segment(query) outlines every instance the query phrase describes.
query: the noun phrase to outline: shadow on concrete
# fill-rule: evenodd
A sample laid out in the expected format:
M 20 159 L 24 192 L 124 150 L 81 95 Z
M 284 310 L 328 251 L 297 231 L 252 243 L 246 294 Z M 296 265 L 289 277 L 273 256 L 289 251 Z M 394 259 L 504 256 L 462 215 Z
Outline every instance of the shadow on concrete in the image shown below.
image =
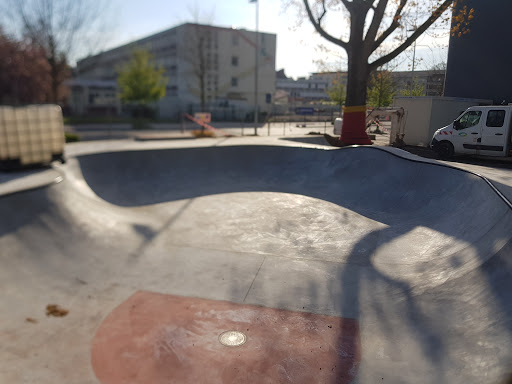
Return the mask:
M 512 310 L 511 212 L 484 181 L 463 171 L 410 162 L 371 148 L 361 148 L 332 151 L 299 148 L 243 146 L 106 153 L 78 157 L 85 180 L 95 193 L 107 202 L 124 207 L 134 207 L 186 199 L 186 203 L 157 230 L 137 223 L 133 229 L 145 239 L 134 254 L 140 254 L 151 241 L 180 217 L 196 197 L 237 192 L 279 192 L 308 196 L 329 202 L 385 225 L 362 236 L 346 253 L 343 262 L 331 264 L 330 271 L 334 277 L 321 285 L 311 280 L 303 280 L 295 298 L 307 294 L 313 304 L 327 290 L 340 317 L 359 319 L 363 337 L 361 370 L 358 376 L 359 382 L 373 382 L 394 372 L 394 382 L 483 382 L 505 377 L 511 360 Z M 30 192 L 9 197 L 9 204 L 0 204 L 0 216 L 13 218 L 0 225 L 0 236 L 17 232 L 27 226 L 41 227 L 40 236 L 27 240 L 25 247 L 37 247 L 44 243 L 45 257 L 49 257 L 53 240 L 44 238 L 50 233 L 73 237 L 73 219 L 60 210 L 57 197 L 50 197 L 48 192 Z M 428 262 L 414 263 L 417 255 L 406 253 L 410 248 L 393 248 L 386 254 L 391 260 L 397 256 L 412 260 L 409 269 L 425 267 L 433 270 L 432 280 L 440 279 L 439 284 L 430 285 L 428 281 L 418 281 L 392 273 L 393 264 L 376 260 L 378 253 L 406 237 L 421 244 L 423 237 L 410 235 L 425 228 L 441 233 L 466 246 L 453 249 L 447 241 L 434 245 Z M 340 334 L 337 343 L 350 351 L 358 348 Z M 87 247 L 87 238 L 74 234 L 84 240 L 65 249 L 72 257 L 73 247 Z M 473 254 L 476 260 L 473 266 L 458 274 L 468 259 Z M 58 270 L 58 262 L 50 257 L 47 273 Z M 444 269 L 441 259 L 449 258 L 452 269 Z M 288 308 L 291 303 L 277 299 L 277 307 Z M 344 382 L 340 371 L 333 383 Z M 14 215 L 13 206 L 22 207 L 18 215 Z M 32 202 L 32 193 L 38 193 L 39 198 Z M 312 312 L 311 308 L 304 304 L 303 311 Z M 55 243 L 65 244 L 65 238 Z
M 330 147 L 330 145 L 325 139 L 323 135 L 321 136 L 313 135 L 309 137 L 284 137 L 278 138 L 281 140 L 311 144 L 322 145 Z

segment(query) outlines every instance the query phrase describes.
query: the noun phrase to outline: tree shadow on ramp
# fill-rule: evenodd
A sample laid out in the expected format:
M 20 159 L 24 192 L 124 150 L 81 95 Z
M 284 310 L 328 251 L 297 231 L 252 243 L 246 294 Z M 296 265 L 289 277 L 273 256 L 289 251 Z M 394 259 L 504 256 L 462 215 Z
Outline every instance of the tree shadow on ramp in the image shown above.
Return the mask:
M 511 308 L 509 296 L 511 268 L 505 256 L 510 253 L 511 214 L 507 207 L 484 181 L 473 175 L 457 170 L 410 162 L 380 151 L 362 148 L 339 151 L 329 151 L 275 147 L 221 147 L 90 155 L 79 158 L 85 180 L 100 197 L 114 204 L 129 207 L 235 192 L 282 192 L 308 196 L 330 202 L 386 226 L 361 235 L 331 269 L 334 278 L 321 287 L 312 278 L 307 284 L 312 302 L 327 288 L 337 315 L 360 319 L 363 338 L 363 357 L 359 382 L 372 382 L 379 377 L 399 382 L 479 382 L 490 377 L 497 380 L 504 376 L 510 358 Z M 272 305 L 295 308 L 293 303 L 278 300 Z M 326 307 L 317 306 L 321 313 Z

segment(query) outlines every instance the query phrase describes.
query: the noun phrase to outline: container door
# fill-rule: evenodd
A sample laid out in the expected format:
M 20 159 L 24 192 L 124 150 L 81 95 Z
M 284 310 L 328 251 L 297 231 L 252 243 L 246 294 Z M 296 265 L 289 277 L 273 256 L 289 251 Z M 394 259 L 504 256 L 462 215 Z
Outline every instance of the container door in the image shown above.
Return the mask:
M 482 126 L 482 136 L 480 145 L 478 149 L 478 154 L 489 156 L 505 156 L 506 142 L 508 135 L 508 126 L 504 123 L 510 121 L 510 110 L 500 109 L 498 106 L 496 109 L 488 110 L 484 123 Z
M 476 154 L 479 143 L 481 139 L 481 121 L 482 111 L 474 110 L 469 110 L 462 115 L 458 119 L 454 121 L 453 126 L 454 130 L 450 136 L 456 153 Z

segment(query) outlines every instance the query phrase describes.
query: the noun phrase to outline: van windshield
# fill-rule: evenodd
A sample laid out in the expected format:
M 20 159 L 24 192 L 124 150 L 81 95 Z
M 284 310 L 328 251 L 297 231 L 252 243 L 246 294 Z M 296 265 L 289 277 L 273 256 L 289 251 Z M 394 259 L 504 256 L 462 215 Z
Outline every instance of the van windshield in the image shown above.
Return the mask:
M 469 128 L 474 126 L 478 124 L 480 121 L 481 116 L 482 112 L 480 111 L 468 111 L 457 120 L 456 121 L 457 124 L 454 124 L 454 129 L 459 130 Z

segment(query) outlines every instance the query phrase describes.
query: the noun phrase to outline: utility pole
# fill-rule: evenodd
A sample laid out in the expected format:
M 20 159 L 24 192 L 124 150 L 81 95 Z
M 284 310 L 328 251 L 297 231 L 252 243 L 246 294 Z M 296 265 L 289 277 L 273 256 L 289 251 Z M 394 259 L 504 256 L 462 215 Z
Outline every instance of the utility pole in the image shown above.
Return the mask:
M 412 96 L 413 90 L 414 75 L 415 67 L 415 61 L 416 45 L 416 41 L 414 41 L 413 50 L 412 70 L 411 75 L 411 91 L 410 96 Z
M 259 0 L 251 0 L 251 2 L 254 2 L 256 7 L 256 33 L 255 56 L 255 61 L 254 92 L 254 135 L 257 136 L 258 122 L 258 83 L 259 61 Z
M 410 96 L 412 96 L 413 92 L 414 73 L 415 69 L 415 61 L 416 45 L 416 41 L 415 39 L 413 46 L 413 51 L 412 68 L 411 75 L 410 92 Z M 413 32 L 417 30 L 417 26 L 413 26 L 413 28 L 406 30 L 409 32 Z

